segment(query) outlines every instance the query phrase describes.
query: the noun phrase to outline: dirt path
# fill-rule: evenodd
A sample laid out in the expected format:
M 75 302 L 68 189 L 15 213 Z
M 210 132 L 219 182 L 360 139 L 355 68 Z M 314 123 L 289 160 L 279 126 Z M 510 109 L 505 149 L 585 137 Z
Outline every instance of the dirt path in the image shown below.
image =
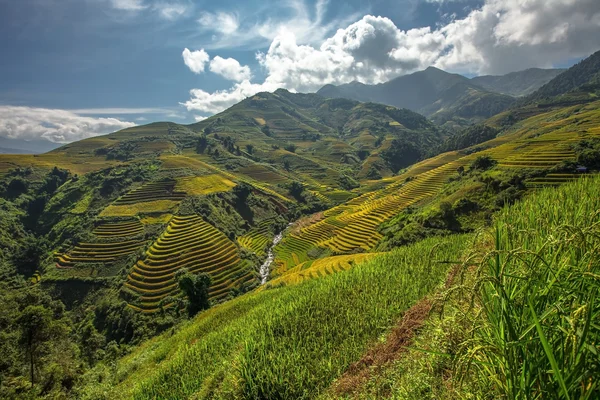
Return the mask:
M 337 396 L 348 396 L 359 391 L 366 382 L 373 376 L 378 374 L 385 366 L 394 361 L 400 359 L 427 320 L 434 303 L 429 295 L 419 301 L 405 312 L 397 324 L 388 335 L 385 341 L 369 348 L 360 360 L 352 364 L 336 382 L 330 387 L 330 392 Z M 444 287 L 449 289 L 460 269 L 458 265 L 451 269 L 447 276 Z

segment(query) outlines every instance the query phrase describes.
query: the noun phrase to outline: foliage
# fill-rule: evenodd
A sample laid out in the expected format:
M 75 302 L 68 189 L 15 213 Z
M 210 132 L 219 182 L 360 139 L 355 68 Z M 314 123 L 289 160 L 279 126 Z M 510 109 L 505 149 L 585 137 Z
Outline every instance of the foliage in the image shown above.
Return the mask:
M 596 398 L 600 393 L 596 377 L 600 374 L 598 354 L 596 346 L 600 337 L 600 328 L 594 323 L 600 316 L 598 273 L 600 249 L 600 189 L 598 178 L 588 180 L 583 179 L 557 190 L 547 189 L 510 208 L 505 208 L 498 218 L 495 230 L 495 249 L 484 255 L 479 268 L 479 278 L 473 288 L 473 295 L 482 311 L 483 319 L 477 320 L 472 339 L 465 342 L 459 365 L 463 374 L 472 369 L 482 380 L 487 380 L 506 398 Z
M 479 156 L 471 163 L 470 168 L 472 170 L 482 170 L 484 171 L 489 169 L 498 163 L 494 160 L 494 159 L 489 156 Z
M 188 303 L 187 307 L 189 316 L 191 317 L 195 315 L 200 311 L 210 308 L 209 295 L 209 290 L 211 283 L 211 277 L 205 273 L 195 274 L 190 273 L 184 269 L 180 269 L 177 273 L 175 277 L 180 288 L 187 298 Z

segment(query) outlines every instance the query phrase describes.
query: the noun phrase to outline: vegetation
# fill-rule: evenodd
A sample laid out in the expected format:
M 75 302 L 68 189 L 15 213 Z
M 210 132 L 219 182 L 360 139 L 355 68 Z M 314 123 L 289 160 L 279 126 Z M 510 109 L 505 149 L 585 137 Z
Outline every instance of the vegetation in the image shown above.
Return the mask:
M 279 90 L 255 95 L 223 112 L 194 124 L 154 123 L 72 143 L 40 156 L 0 157 L 0 398 L 251 398 L 380 397 L 391 394 L 400 398 L 597 397 L 597 320 L 598 181 L 590 176 L 599 170 L 600 101 L 595 100 L 593 62 L 583 62 L 589 79 L 573 90 L 532 102 L 522 101 L 509 110 L 456 133 L 452 129 L 503 109 L 511 99 L 473 87 L 473 82 L 433 69 L 406 78 L 439 83 L 434 92 L 453 104 L 427 111 L 441 127 L 411 110 Z M 431 310 L 444 309 L 440 318 L 427 318 Z

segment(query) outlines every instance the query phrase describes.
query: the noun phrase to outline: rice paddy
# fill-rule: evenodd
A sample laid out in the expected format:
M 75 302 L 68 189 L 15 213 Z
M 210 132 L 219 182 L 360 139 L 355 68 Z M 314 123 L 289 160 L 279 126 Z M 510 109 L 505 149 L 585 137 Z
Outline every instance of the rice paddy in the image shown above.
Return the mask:
M 145 202 L 164 200 L 175 201 L 179 201 L 186 197 L 186 192 L 175 190 L 176 181 L 168 179 L 160 181 L 146 183 L 139 188 L 132 190 L 123 196 L 117 199 L 113 204 L 118 206 L 121 205 L 127 205 Z
M 230 180 L 218 174 L 209 174 L 211 175 L 188 177 L 178 178 L 175 187 L 175 191 L 184 192 L 190 195 L 206 195 L 212 193 L 228 191 L 232 189 L 236 184 Z
M 79 243 L 72 249 L 66 253 L 62 254 L 59 253 L 55 255 L 56 265 L 58 269 L 67 269 L 72 268 L 79 264 L 110 264 L 116 262 L 119 258 L 127 256 L 137 251 L 145 242 L 140 239 L 127 240 L 110 242 L 101 242 L 101 241 L 86 243 Z
M 237 238 L 238 243 L 243 247 L 255 253 L 260 256 L 265 256 L 265 251 L 272 239 L 273 233 L 269 230 L 270 225 L 273 221 L 271 219 L 267 219 L 258 224 L 258 225 L 250 230 L 244 235 Z
M 225 235 L 196 215 L 191 216 L 176 216 L 172 218 L 167 228 L 146 252 L 145 257 L 137 262 L 130 272 L 125 286 L 139 296 L 136 304 L 130 304 L 132 308 L 145 312 L 156 312 L 163 306 L 169 305 L 160 303 L 165 297 L 178 295 L 179 289 L 174 277 L 177 271 L 184 268 L 194 273 L 205 272 L 211 276 L 212 282 L 210 289 L 210 297 L 214 302 L 226 298 L 231 290 L 252 282 L 255 278 L 253 272 L 239 259 L 237 247 Z

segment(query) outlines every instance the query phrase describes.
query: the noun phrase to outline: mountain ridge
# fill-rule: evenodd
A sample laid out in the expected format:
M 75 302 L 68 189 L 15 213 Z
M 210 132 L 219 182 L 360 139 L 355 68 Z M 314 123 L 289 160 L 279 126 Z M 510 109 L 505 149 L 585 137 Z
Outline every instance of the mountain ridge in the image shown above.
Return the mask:
M 449 73 L 435 67 L 431 66 L 424 70 L 395 78 L 387 82 L 374 85 L 370 85 L 354 82 L 337 86 L 333 85 L 326 85 L 316 92 L 325 97 L 340 97 L 363 101 L 377 102 L 411 110 L 422 114 L 430 118 L 439 125 L 468 125 L 474 122 L 479 122 L 509 108 L 515 101 L 514 96 L 498 92 L 503 90 L 514 94 L 533 91 L 556 75 L 556 70 L 531 69 L 498 77 L 482 77 L 470 79 L 458 74 Z M 520 75 L 526 75 L 525 79 L 530 79 L 532 75 L 545 75 L 526 88 L 513 88 Z

